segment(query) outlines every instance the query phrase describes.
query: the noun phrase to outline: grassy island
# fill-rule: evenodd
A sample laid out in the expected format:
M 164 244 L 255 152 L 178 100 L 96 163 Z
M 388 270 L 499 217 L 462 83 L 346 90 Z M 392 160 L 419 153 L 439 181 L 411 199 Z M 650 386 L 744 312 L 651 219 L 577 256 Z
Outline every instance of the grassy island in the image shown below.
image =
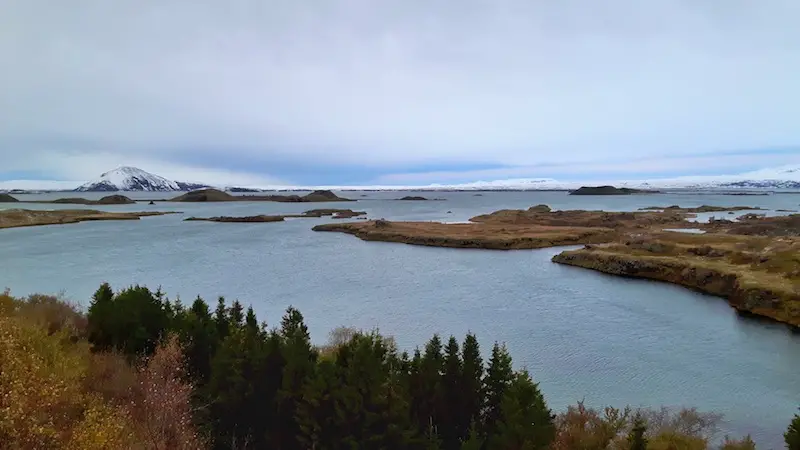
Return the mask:
M 5 228 L 76 223 L 86 221 L 113 220 L 138 220 L 142 217 L 163 215 L 168 214 L 172 214 L 175 212 L 158 212 L 154 211 L 144 212 L 108 212 L 104 211 L 79 209 L 73 210 L 38 210 L 16 209 L 9 209 L 5 210 L 0 210 L 0 229 Z

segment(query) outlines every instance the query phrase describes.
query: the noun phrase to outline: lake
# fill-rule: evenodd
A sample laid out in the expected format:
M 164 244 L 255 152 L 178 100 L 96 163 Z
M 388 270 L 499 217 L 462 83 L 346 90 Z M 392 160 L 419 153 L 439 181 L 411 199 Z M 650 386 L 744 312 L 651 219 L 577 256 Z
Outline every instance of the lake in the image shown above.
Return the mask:
M 473 216 L 506 208 L 525 208 L 542 202 L 556 209 L 598 209 L 627 212 L 645 206 L 758 206 L 772 210 L 800 208 L 800 195 L 739 196 L 676 194 L 617 196 L 570 196 L 562 192 L 451 192 L 413 193 L 446 201 L 410 202 L 392 200 L 409 194 L 400 192 L 340 192 L 358 202 L 311 204 L 255 202 L 229 203 L 167 203 L 85 207 L 112 211 L 167 210 L 185 214 L 145 218 L 140 221 L 111 221 L 0 230 L 1 284 L 17 295 L 60 292 L 84 305 L 103 280 L 117 289 L 136 283 L 162 288 L 170 297 L 180 296 L 186 304 L 199 294 L 213 304 L 219 294 L 253 305 L 260 319 L 276 325 L 287 305 L 297 306 L 304 315 L 315 342 L 323 343 L 331 329 L 340 325 L 379 329 L 407 350 L 424 343 L 434 332 L 461 337 L 468 331 L 476 333 L 486 352 L 494 341 L 506 342 L 517 367 L 527 366 L 545 394 L 551 408 L 558 411 L 582 399 L 591 406 L 690 406 L 725 414 L 724 432 L 739 435 L 750 433 L 761 448 L 783 448 L 782 434 L 800 403 L 800 336 L 783 326 L 738 316 L 723 300 L 667 284 L 614 277 L 587 270 L 550 263 L 550 257 L 564 249 L 497 251 L 435 248 L 363 241 L 345 234 L 311 232 L 312 226 L 332 219 L 295 219 L 276 223 L 234 224 L 182 221 L 184 217 L 296 213 L 315 208 L 349 208 L 367 211 L 370 219 L 464 221 Z M 78 208 L 82 205 L 0 204 L 0 208 Z M 136 199 L 165 198 L 172 194 L 152 193 L 125 193 Z M 17 195 L 32 200 L 70 196 L 71 194 Z M 100 198 L 102 193 L 80 193 L 87 198 Z

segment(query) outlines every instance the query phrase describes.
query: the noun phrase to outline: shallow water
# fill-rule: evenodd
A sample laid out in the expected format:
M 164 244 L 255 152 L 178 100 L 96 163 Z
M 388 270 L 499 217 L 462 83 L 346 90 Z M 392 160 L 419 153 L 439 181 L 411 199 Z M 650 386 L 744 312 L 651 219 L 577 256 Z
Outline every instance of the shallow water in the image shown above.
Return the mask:
M 236 215 L 294 213 L 318 207 L 363 209 L 372 218 L 455 221 L 505 208 L 525 208 L 542 202 L 556 209 L 597 209 L 624 211 L 649 206 L 751 205 L 772 209 L 794 209 L 800 202 L 800 195 L 745 196 L 653 195 L 598 197 L 569 196 L 560 192 L 422 193 L 448 201 L 424 202 L 393 201 L 407 193 L 387 192 L 343 193 L 359 202 L 323 204 L 247 203 L 125 205 L 88 208 L 118 211 L 174 210 L 185 214 L 145 218 L 140 221 L 100 222 L 0 230 L 0 284 L 18 294 L 59 292 L 84 303 L 103 280 L 118 288 L 134 283 L 163 288 L 171 296 L 179 295 L 187 302 L 198 294 L 213 302 L 218 294 L 253 305 L 260 317 L 275 325 L 289 303 L 303 311 L 315 342 L 323 342 L 328 331 L 339 324 L 378 329 L 394 336 L 404 349 L 420 345 L 435 332 L 460 336 L 471 329 L 487 350 L 493 341 L 506 341 L 517 365 L 528 367 L 556 411 L 583 398 L 590 405 L 687 405 L 726 414 L 725 431 L 737 435 L 751 433 L 761 448 L 782 448 L 782 434 L 800 402 L 800 336 L 779 325 L 740 317 L 722 300 L 667 284 L 613 277 L 587 270 L 550 263 L 550 257 L 562 249 L 509 252 L 435 248 L 363 241 L 345 234 L 311 232 L 312 226 L 332 219 L 300 219 L 276 223 L 234 224 L 181 221 L 187 216 Z M 83 208 L 75 205 L 0 204 L 4 207 Z M 136 198 L 163 198 L 163 194 L 141 193 Z

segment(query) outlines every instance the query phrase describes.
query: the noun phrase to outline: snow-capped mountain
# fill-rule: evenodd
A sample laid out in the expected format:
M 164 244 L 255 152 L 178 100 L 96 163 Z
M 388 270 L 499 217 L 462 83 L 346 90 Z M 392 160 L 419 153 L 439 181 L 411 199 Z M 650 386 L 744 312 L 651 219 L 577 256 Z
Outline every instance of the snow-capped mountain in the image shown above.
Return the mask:
M 102 174 L 99 179 L 88 182 L 75 189 L 75 191 L 85 192 L 94 191 L 185 191 L 207 187 L 206 185 L 169 180 L 165 178 L 134 167 L 123 166 Z

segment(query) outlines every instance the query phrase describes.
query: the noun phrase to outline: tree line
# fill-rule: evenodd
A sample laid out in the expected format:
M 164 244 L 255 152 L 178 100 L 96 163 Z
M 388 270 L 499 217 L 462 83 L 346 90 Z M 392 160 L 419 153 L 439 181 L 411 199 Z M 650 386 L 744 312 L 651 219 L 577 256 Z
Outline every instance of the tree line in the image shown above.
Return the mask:
M 214 308 L 198 297 L 189 306 L 169 299 L 160 291 L 136 285 L 116 292 L 105 283 L 95 293 L 86 312 L 55 297 L 40 296 L 18 299 L 0 293 L 0 448 L 128 449 L 408 449 L 697 450 L 708 449 L 747 450 L 756 448 L 751 438 L 719 440 L 715 433 L 720 416 L 695 410 L 588 408 L 580 403 L 554 415 L 527 370 L 515 370 L 506 347 L 495 342 L 485 361 L 476 337 L 468 333 L 462 340 L 435 335 L 422 347 L 410 352 L 399 351 L 391 337 L 345 328 L 335 329 L 327 345 L 313 346 L 301 313 L 290 306 L 279 322 L 271 326 L 258 320 L 252 308 L 219 297 Z M 784 436 L 787 449 L 800 450 L 800 416 L 795 416 Z

